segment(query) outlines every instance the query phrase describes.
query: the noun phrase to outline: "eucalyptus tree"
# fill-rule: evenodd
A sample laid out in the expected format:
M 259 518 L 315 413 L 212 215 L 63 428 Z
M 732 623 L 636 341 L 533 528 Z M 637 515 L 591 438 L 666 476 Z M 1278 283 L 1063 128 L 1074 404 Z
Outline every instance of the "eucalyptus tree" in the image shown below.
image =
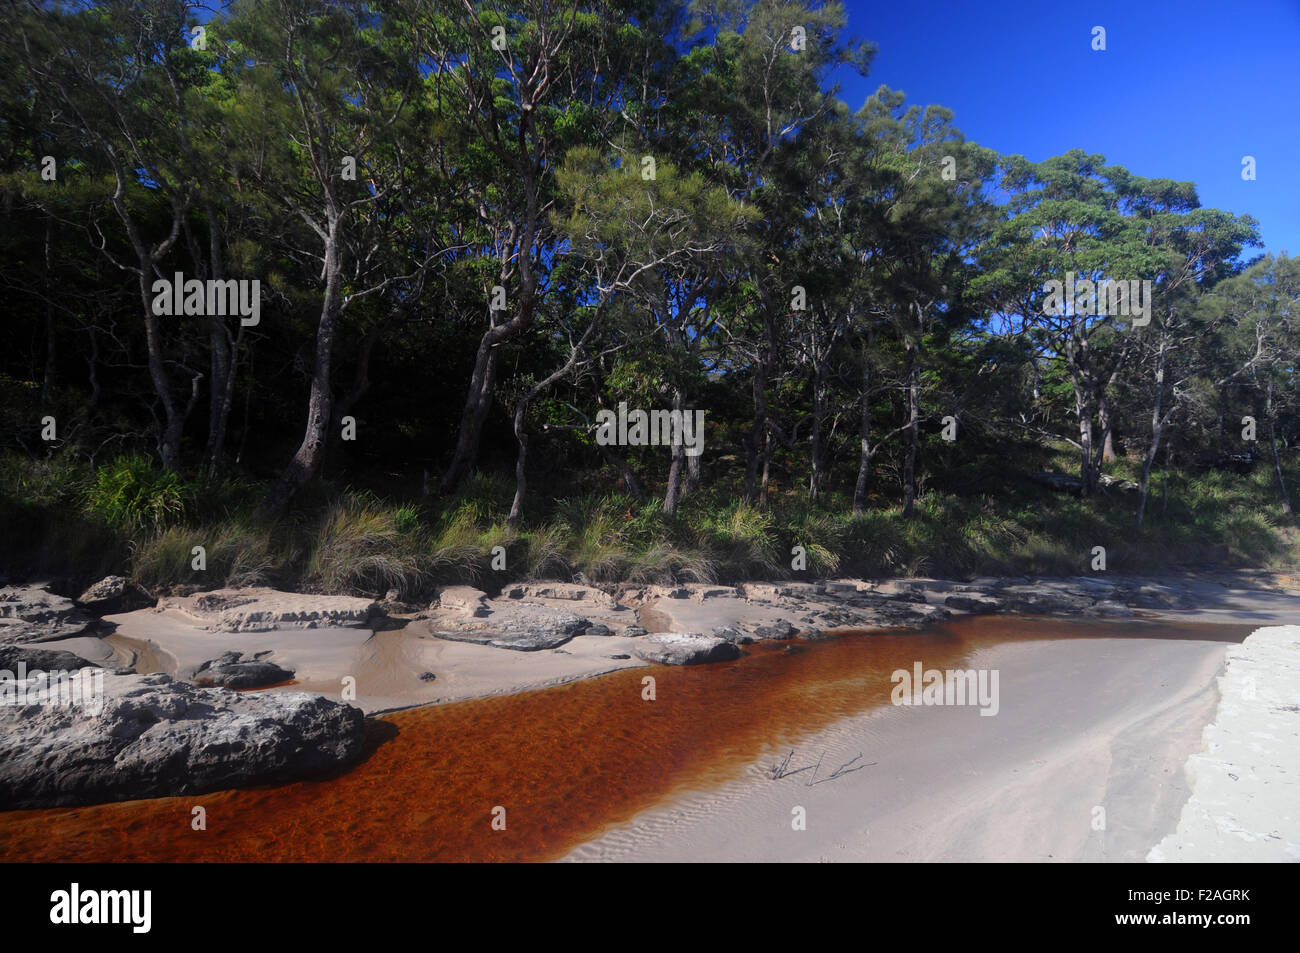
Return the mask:
M 555 170 L 570 147 L 602 143 L 619 114 L 618 103 L 633 95 L 622 82 L 623 55 L 639 46 L 627 41 L 628 20 L 651 9 L 647 2 L 598 3 L 591 0 L 517 0 L 503 4 L 467 1 L 430 4 L 423 17 L 429 29 L 423 48 L 451 116 L 448 130 L 464 149 L 460 171 L 470 177 L 483 296 L 480 313 L 484 316 L 452 457 L 440 480 L 444 490 L 455 486 L 471 472 L 477 461 L 483 427 L 494 401 L 501 345 L 526 337 L 535 322 L 541 300 L 548 293 L 547 270 L 562 241 L 550 224 L 556 199 Z
M 241 5 L 227 24 L 232 52 L 226 65 L 238 86 L 240 121 L 229 118 L 229 129 L 239 140 L 239 152 L 246 164 L 242 172 L 257 184 L 265 213 L 286 215 L 298 228 L 286 227 L 279 239 L 287 256 L 313 278 L 319 294 L 305 426 L 301 442 L 262 503 L 267 512 L 277 512 L 319 471 L 334 414 L 332 375 L 334 343 L 343 313 L 350 303 L 396 280 L 392 274 L 369 275 L 358 241 L 367 217 L 382 215 L 381 206 L 401 178 L 401 151 L 389 144 L 400 128 L 398 120 L 420 90 L 414 37 L 393 8 L 384 17 L 359 0 L 278 0 Z
M 30 2 L 14 15 L 5 41 L 50 106 L 47 122 L 79 142 L 108 169 L 107 203 L 118 221 L 122 241 L 96 228 L 90 238 L 117 269 L 134 277 L 145 331 L 148 374 L 162 414 L 158 437 L 160 460 L 169 470 L 180 468 L 184 426 L 199 398 L 203 372 L 191 366 L 196 344 L 182 335 L 167 335 L 154 309 L 153 281 L 180 241 L 197 192 L 195 99 L 212 79 L 207 59 L 195 39 L 192 6 L 179 0 L 110 0 L 92 5 L 58 5 Z M 180 338 L 179 347 L 168 347 L 168 336 Z
M 870 195 L 877 208 L 868 221 L 880 230 L 877 285 L 886 318 L 902 349 L 903 364 L 897 379 L 905 404 L 902 514 L 910 517 L 915 503 L 917 464 L 922 419 L 922 381 L 933 335 L 940 348 L 948 334 L 981 313 L 983 298 L 977 282 L 976 250 L 983 243 L 997 211 L 985 188 L 985 181 L 995 172 L 997 155 L 966 140 L 952 125 L 952 113 L 942 107 L 906 105 L 902 94 L 882 86 L 859 111 L 867 152 L 858 158 L 871 164 L 866 174 L 874 181 Z
M 1207 339 L 1200 298 L 1221 279 L 1231 274 L 1243 245 L 1258 243 L 1254 220 L 1213 209 L 1201 209 L 1192 183 L 1116 177 L 1115 182 L 1129 213 L 1143 231 L 1148 248 L 1159 256 L 1150 277 L 1155 301 L 1150 303 L 1150 324 L 1140 325 L 1134 319 L 1128 340 L 1137 342 L 1138 353 L 1134 370 L 1147 376 L 1150 430 L 1142 468 L 1136 521 L 1140 529 L 1144 523 L 1151 470 L 1170 421 L 1181 411 L 1190 392 L 1189 381 L 1202 379 L 1214 393 L 1252 370 L 1262 358 L 1263 338 L 1256 351 L 1219 375 L 1210 370 L 1217 365 L 1198 343 Z
M 571 277 L 588 290 L 584 304 L 557 318 L 567 354 L 565 362 L 530 387 L 515 403 L 513 425 L 518 445 L 515 494 L 508 522 L 515 526 L 521 516 L 526 483 L 527 436 L 524 417 L 531 402 L 562 378 L 581 371 L 599 359 L 623 348 L 628 337 L 600 337 L 602 324 L 616 308 L 627 314 L 644 305 L 655 306 L 654 293 L 663 283 L 647 279 L 686 263 L 721 257 L 729 248 L 735 231 L 747 224 L 747 211 L 699 173 L 681 174 L 669 161 L 658 165 L 654 179 L 643 179 L 639 163 L 623 161 L 611 169 L 605 157 L 592 148 L 572 149 L 556 178 L 566 202 L 556 227 L 566 237 L 565 254 L 576 257 L 587 275 Z M 674 460 L 679 459 L 683 446 L 673 444 Z M 680 422 L 683 408 L 674 406 Z M 683 423 L 673 433 L 682 437 Z M 666 498 L 665 512 L 673 512 Z
M 807 289 L 808 279 L 795 271 L 786 249 L 795 238 L 811 203 L 788 173 L 800 162 L 822 119 L 835 113 L 838 88 L 831 75 L 843 65 L 866 73 L 876 48 L 842 35 L 846 20 L 842 4 L 778 0 L 697 1 L 691 4 L 690 48 L 682 61 L 679 84 L 665 112 L 679 163 L 696 162 L 736 198 L 761 210 L 751 227 L 743 274 L 729 282 L 729 292 L 742 296 L 731 308 L 726 330 L 731 362 L 747 367 L 754 414 L 746 443 L 746 498 L 753 503 L 760 495 L 760 469 L 767 471 L 774 436 L 787 444 L 792 439 L 772 417 L 772 376 L 778 373 L 797 297 L 796 287 Z M 690 343 L 690 334 L 677 339 Z
M 994 300 L 994 309 L 1028 345 L 1030 363 L 1043 368 L 1048 382 L 1057 374 L 1069 384 L 1077 440 L 1057 432 L 1056 436 L 1078 448 L 1084 495 L 1093 492 L 1114 417 L 1112 403 L 1116 382 L 1136 353 L 1135 335 L 1151 318 L 1151 283 L 1165 258 L 1147 239 L 1143 181 L 1117 166 L 1105 166 L 1103 157 L 1075 150 L 1037 164 L 1012 156 L 1002 183 L 1011 191 L 1006 218 L 994 229 L 981 257 L 987 273 L 982 280 Z
M 1207 355 L 1222 372 L 1252 386 L 1262 411 L 1282 512 L 1288 517 L 1295 515 L 1283 473 L 1283 453 L 1300 441 L 1300 369 L 1296 364 L 1300 355 L 1300 260 L 1283 255 L 1261 257 L 1239 275 L 1224 281 L 1205 297 L 1213 319 L 1221 323 L 1219 333 L 1208 337 L 1217 353 Z M 1255 438 L 1253 415 L 1242 417 L 1243 437 Z

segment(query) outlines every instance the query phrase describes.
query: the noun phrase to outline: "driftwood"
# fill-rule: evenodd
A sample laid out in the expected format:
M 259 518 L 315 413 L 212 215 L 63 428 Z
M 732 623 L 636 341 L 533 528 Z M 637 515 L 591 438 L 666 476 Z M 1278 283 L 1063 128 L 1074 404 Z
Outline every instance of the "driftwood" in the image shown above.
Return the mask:
M 1052 472 L 1029 473 L 1029 479 L 1056 491 L 1078 494 L 1082 492 L 1083 482 L 1080 477 Z M 1118 479 L 1102 473 L 1097 479 L 1098 485 L 1103 488 L 1110 489 L 1118 489 L 1122 491 L 1135 491 L 1139 489 L 1138 484 L 1131 481 Z
M 836 769 L 827 777 L 817 779 L 817 774 L 824 758 L 825 751 L 816 764 L 804 766 L 790 771 L 789 766 L 794 754 L 794 749 L 791 749 L 780 764 L 770 767 L 767 773 L 772 780 L 777 780 L 812 769 L 813 773 L 806 786 L 833 780 L 866 767 L 876 765 L 877 761 L 855 765 L 864 755 L 861 753 Z

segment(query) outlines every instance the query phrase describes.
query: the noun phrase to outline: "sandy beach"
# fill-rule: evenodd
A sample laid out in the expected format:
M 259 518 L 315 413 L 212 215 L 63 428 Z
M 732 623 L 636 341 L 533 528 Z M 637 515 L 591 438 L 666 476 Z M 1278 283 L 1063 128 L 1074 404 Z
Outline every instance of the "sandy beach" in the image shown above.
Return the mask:
M 571 860 L 674 861 L 701 859 L 732 861 L 1141 861 L 1158 838 L 1173 830 L 1189 790 L 1182 770 L 1218 700 L 1213 678 L 1224 660 L 1225 642 L 1100 638 L 1070 641 L 1018 642 L 977 651 L 966 665 L 1000 671 L 1001 705 L 997 717 L 982 717 L 976 707 L 888 707 L 852 717 L 798 744 L 792 763 L 802 766 L 822 759 L 821 780 L 808 784 L 809 772 L 776 780 L 769 779 L 770 756 L 750 765 L 741 778 L 716 791 L 687 796 L 607 832 L 569 854 Z M 829 781 L 831 771 L 860 754 L 872 765 Z M 795 807 L 806 809 L 806 830 L 793 830 Z M 1098 807 L 1105 809 L 1104 830 L 1096 830 Z

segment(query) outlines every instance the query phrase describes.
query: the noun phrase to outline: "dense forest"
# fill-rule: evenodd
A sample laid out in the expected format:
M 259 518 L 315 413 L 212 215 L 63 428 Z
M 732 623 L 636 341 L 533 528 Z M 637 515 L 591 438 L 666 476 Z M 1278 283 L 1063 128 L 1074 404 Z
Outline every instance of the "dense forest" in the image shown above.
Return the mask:
M 47 3 L 6 0 L 0 37 L 0 265 L 7 346 L 0 355 L 0 568 L 79 579 L 119 570 L 150 586 L 265 583 L 423 598 L 437 581 L 530 575 L 656 581 L 860 573 L 1091 572 L 1101 545 L 1112 569 L 1140 571 L 1194 564 L 1292 564 L 1296 550 L 1289 489 L 1299 477 L 1300 260 L 1265 254 L 1252 217 L 1200 206 L 1194 183 L 1141 177 L 1082 149 L 1036 162 L 967 141 L 950 111 L 881 86 L 859 109 L 841 101 L 835 77 L 870 71 L 875 47 L 853 37 L 840 4 L 776 0 L 240 1 L 203 20 L 177 0 Z M 669 440 L 672 422 L 703 425 Z

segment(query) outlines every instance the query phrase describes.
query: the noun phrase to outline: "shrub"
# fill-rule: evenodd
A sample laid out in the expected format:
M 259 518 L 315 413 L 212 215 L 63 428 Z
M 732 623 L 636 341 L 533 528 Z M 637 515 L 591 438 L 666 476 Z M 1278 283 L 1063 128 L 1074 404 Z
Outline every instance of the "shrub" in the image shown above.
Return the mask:
M 184 511 L 187 488 L 183 480 L 173 472 L 157 469 L 149 459 L 138 454 L 119 457 L 109 464 L 97 468 L 86 495 L 86 509 L 110 527 L 126 533 L 133 533 L 147 529 L 157 529 L 180 517 Z

